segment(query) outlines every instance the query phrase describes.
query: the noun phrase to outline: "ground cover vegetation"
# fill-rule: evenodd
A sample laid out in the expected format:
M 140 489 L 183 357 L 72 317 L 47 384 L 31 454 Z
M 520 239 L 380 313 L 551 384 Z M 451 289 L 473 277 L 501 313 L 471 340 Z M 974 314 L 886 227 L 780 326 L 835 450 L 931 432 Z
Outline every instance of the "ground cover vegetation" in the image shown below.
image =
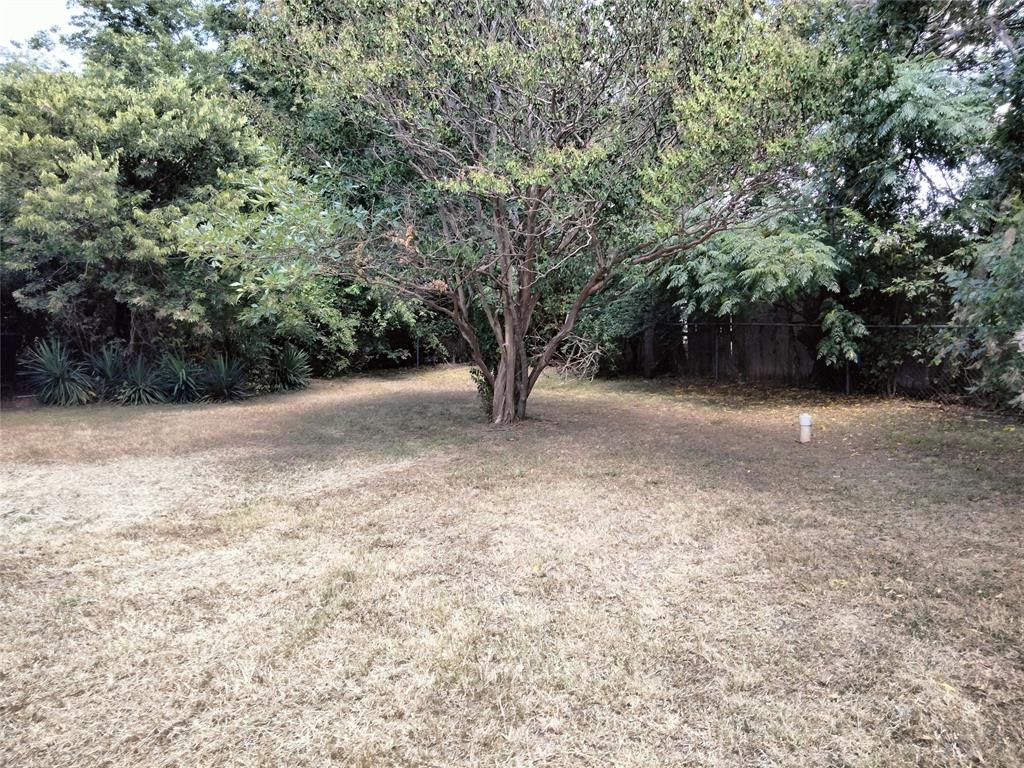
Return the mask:
M 5 413 L 0 458 L 0 610 L 0 762 L 21 766 L 324 766 L 507 765 L 588 766 L 1019 766 L 1024 760 L 1024 670 L 1020 663 L 1024 598 L 1024 447 L 1019 426 L 1001 415 L 919 401 L 628 378 L 564 384 L 545 376 L 533 394 L 529 427 L 495 427 L 480 420 L 466 366 L 360 375 L 315 383 L 304 391 L 199 407 L 23 409 Z M 814 442 L 797 444 L 795 415 L 806 408 L 816 415 Z

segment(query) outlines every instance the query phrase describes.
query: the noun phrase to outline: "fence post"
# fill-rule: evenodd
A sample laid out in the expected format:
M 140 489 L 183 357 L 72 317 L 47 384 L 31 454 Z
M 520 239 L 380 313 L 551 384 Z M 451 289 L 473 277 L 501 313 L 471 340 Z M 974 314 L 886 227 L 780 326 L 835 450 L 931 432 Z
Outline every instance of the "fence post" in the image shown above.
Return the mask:
M 850 361 L 847 359 L 845 367 L 845 394 L 850 396 L 851 392 Z

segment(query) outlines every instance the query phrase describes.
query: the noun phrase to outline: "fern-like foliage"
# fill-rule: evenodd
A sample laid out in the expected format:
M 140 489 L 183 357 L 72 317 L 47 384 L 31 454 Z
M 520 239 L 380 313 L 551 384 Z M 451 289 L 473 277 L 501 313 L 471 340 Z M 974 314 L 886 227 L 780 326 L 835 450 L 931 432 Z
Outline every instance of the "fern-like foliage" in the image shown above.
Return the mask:
M 681 297 L 679 305 L 685 315 L 699 310 L 719 315 L 725 315 L 757 302 L 769 303 L 794 296 L 803 291 L 838 291 L 836 276 L 843 265 L 832 247 L 825 243 L 819 232 L 801 230 L 795 221 L 782 218 L 755 229 L 723 233 L 697 249 L 684 261 L 667 266 L 663 273 L 669 287 L 678 291 Z
M 833 299 L 824 301 L 822 313 L 819 319 L 824 336 L 818 344 L 817 356 L 831 366 L 837 366 L 842 362 L 855 362 L 858 358 L 858 341 L 869 334 L 862 318 Z

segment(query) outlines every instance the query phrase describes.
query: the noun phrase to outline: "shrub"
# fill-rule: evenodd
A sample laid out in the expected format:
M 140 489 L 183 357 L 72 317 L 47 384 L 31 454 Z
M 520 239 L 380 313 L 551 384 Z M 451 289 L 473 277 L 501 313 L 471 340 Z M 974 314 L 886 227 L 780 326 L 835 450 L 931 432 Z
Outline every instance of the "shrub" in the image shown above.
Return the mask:
M 284 390 L 301 389 L 309 386 L 312 374 L 312 370 L 308 354 L 304 351 L 292 345 L 287 345 L 281 352 L 276 361 L 276 368 L 279 387 Z
M 244 367 L 237 359 L 230 358 L 223 354 L 217 354 L 205 369 L 202 379 L 202 388 L 204 399 L 215 401 L 226 401 L 239 400 L 249 396 L 251 392 Z
M 1002 405 L 1024 413 L 1024 199 L 1015 195 L 1005 203 L 1006 209 L 997 221 L 997 228 L 993 234 L 977 243 L 974 252 L 974 266 L 971 273 L 952 272 L 948 279 L 955 289 L 955 320 L 960 326 L 956 333 L 957 339 L 945 352 L 961 363 L 976 381 L 973 391 Z
M 470 368 L 470 374 L 476 385 L 479 402 L 482 409 L 487 417 L 490 418 L 492 410 L 493 400 L 493 388 L 484 374 L 477 368 Z
M 148 364 L 141 356 L 127 366 L 124 380 L 116 396 L 117 401 L 124 405 L 150 405 L 165 402 L 166 398 L 162 389 L 159 371 Z
M 161 385 L 168 400 L 179 403 L 190 402 L 200 399 L 202 392 L 200 379 L 201 373 L 200 368 L 182 355 L 177 353 L 165 353 L 161 359 L 160 366 Z
M 95 395 L 85 366 L 80 362 L 73 360 L 67 348 L 56 339 L 48 341 L 41 341 L 26 354 L 24 360 L 25 375 L 36 397 L 41 403 L 67 406 L 87 404 Z
M 107 344 L 99 351 L 88 356 L 88 366 L 96 396 L 102 400 L 114 400 L 125 379 L 126 367 L 122 351 L 116 346 L 112 344 Z

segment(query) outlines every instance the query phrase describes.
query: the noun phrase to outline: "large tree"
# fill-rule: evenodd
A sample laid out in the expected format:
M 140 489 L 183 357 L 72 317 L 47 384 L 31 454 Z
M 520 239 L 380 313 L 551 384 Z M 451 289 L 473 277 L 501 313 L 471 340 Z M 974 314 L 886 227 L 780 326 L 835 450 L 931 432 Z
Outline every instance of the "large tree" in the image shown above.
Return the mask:
M 808 3 L 639 0 L 630 4 L 571 0 L 333 0 L 269 0 L 260 7 L 239 50 L 264 79 L 273 77 L 276 98 L 287 91 L 295 107 L 340 115 L 353 140 L 340 173 L 354 205 L 353 235 L 337 248 L 336 265 L 424 302 L 453 320 L 493 395 L 491 418 L 506 424 L 524 418 L 529 394 L 586 305 L 622 271 L 680 257 L 715 234 L 773 210 L 772 195 L 797 180 L 807 167 L 820 100 L 827 92 L 827 53 L 808 37 Z M 486 352 L 496 347 L 495 365 Z

